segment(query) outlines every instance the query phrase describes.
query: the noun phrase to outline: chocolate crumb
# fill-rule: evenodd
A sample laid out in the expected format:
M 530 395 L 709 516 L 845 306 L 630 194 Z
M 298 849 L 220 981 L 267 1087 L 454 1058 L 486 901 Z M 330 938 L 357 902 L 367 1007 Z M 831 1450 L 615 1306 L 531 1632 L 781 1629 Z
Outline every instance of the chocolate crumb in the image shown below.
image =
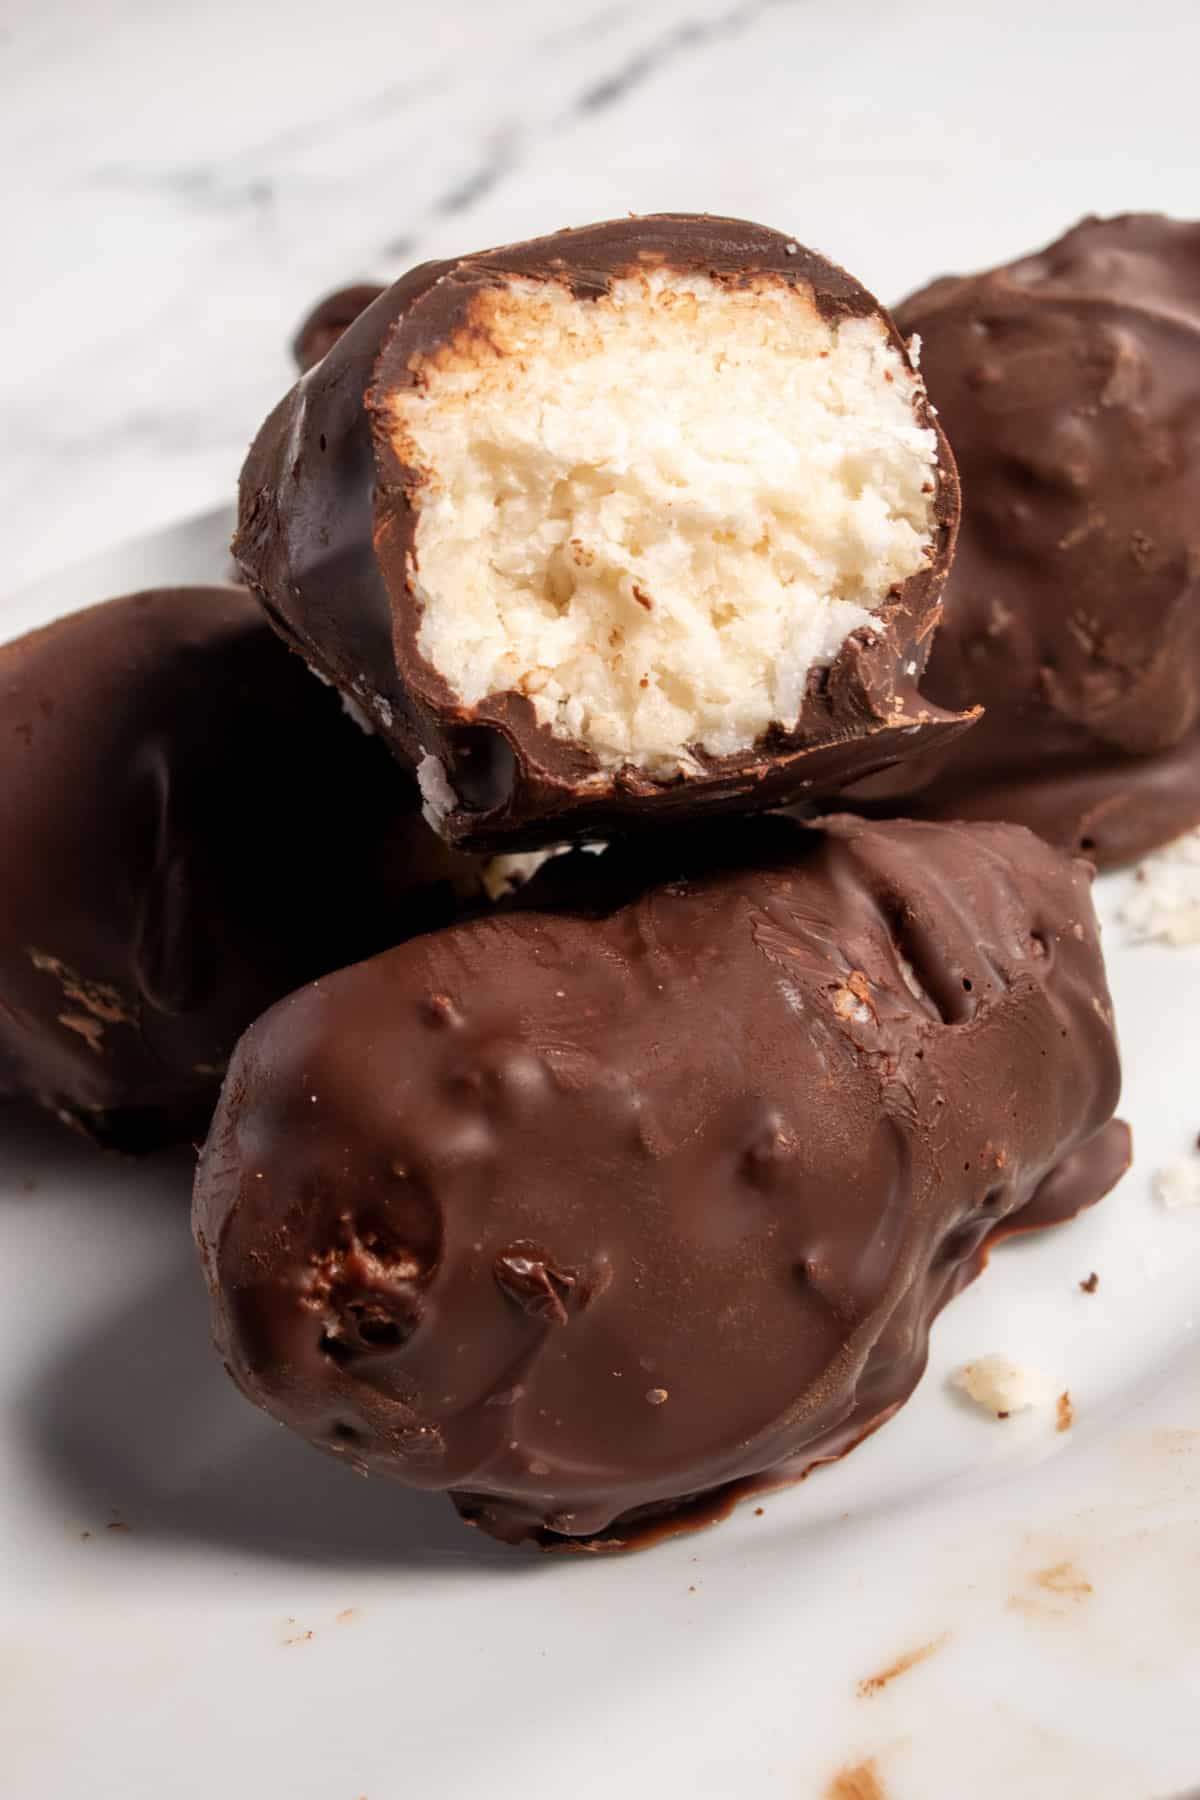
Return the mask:
M 1089 1294 L 1094 1294 L 1097 1290 L 1099 1283 L 1099 1278 L 1096 1272 L 1092 1271 L 1085 1280 L 1081 1280 L 1078 1284 L 1082 1292 Z
M 548 1252 L 533 1244 L 520 1242 L 510 1246 L 497 1257 L 493 1273 L 498 1286 L 526 1314 L 544 1324 L 566 1326 L 569 1318 L 569 1306 L 579 1278 L 574 1272 L 558 1266 Z

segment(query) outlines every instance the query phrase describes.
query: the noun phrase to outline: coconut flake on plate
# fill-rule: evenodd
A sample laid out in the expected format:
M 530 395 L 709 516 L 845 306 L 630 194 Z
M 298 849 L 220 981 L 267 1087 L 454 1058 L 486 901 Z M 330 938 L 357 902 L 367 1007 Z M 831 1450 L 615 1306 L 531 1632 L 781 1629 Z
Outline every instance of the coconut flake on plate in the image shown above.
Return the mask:
M 951 1376 L 951 1386 L 964 1393 L 972 1402 L 1001 1420 L 1013 1413 L 1036 1407 L 1045 1403 L 1048 1393 L 1047 1380 L 1037 1371 L 1017 1364 L 1003 1354 L 992 1353 L 961 1366 Z
M 1200 828 L 1185 835 L 1145 858 L 1136 868 L 1136 886 L 1122 909 L 1121 916 L 1131 942 L 1158 942 L 1177 947 L 1200 943 Z
M 1200 1206 L 1200 1155 L 1187 1158 L 1177 1158 L 1159 1168 L 1153 1176 L 1153 1186 L 1156 1199 L 1168 1210 L 1182 1210 Z

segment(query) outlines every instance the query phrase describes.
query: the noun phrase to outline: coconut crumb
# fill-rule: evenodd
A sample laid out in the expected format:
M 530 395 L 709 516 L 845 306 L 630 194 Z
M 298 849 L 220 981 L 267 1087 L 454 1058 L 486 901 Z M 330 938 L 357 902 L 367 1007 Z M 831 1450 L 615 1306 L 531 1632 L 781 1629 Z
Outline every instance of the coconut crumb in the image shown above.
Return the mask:
M 1043 1405 L 1047 1396 L 1046 1381 L 1037 1371 L 1018 1365 L 1002 1354 L 992 1353 L 962 1366 L 951 1375 L 951 1384 L 976 1404 L 999 1419 L 1006 1419 L 1013 1413 Z
M 834 990 L 832 1001 L 833 1009 L 838 1018 L 859 1024 L 869 1024 L 873 1018 L 872 1010 L 868 1002 L 864 999 L 848 984 Z
M 495 903 L 523 887 L 544 864 L 552 858 L 563 853 L 570 846 L 558 846 L 550 849 L 528 852 L 498 855 L 488 859 L 483 865 L 480 878 L 488 898 Z
M 437 832 L 448 814 L 454 810 L 457 804 L 457 798 L 447 778 L 445 768 L 440 759 L 428 753 L 421 757 L 416 770 L 418 784 L 423 801 L 422 814 L 428 824 Z
M 1122 910 L 1121 916 L 1131 942 L 1159 942 L 1176 948 L 1200 943 L 1200 829 L 1188 833 L 1143 860 L 1135 871 L 1137 886 Z
M 898 947 L 895 954 L 897 965 L 905 985 L 911 995 L 918 1000 L 927 1000 L 926 991 L 917 974 L 914 966 Z
M 606 840 L 593 840 L 577 844 L 565 843 L 538 851 L 506 853 L 489 858 L 482 867 L 480 879 L 488 898 L 493 902 L 498 902 L 523 888 L 546 862 L 575 850 L 597 855 L 602 854 L 608 845 Z
M 363 706 L 350 695 L 343 691 L 340 694 L 341 705 L 345 713 L 364 734 L 370 736 L 375 735 L 374 727 Z
M 1200 1206 L 1200 1156 L 1190 1158 L 1177 1158 L 1157 1170 L 1153 1178 L 1154 1193 L 1158 1201 L 1168 1210 L 1183 1210 Z
M 351 695 L 339 689 L 339 697 L 342 708 L 346 714 L 364 734 L 371 736 L 375 735 L 375 728 L 363 706 Z M 332 689 L 336 685 L 327 675 L 312 663 L 306 661 L 306 669 L 322 686 Z M 362 691 L 361 684 L 356 684 L 356 691 Z M 390 708 L 385 723 L 390 723 Z

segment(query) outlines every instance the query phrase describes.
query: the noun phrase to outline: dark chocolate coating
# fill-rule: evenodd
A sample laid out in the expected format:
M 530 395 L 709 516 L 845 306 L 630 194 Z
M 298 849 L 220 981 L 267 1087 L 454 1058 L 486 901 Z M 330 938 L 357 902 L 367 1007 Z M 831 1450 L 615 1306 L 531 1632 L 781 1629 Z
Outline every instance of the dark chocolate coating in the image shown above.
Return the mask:
M 385 291 L 380 285 L 363 283 L 349 286 L 329 294 L 307 314 L 297 331 L 291 346 L 294 359 L 302 374 L 316 365 L 354 320 Z
M 132 1150 L 204 1132 L 232 1046 L 255 1015 L 303 980 L 451 917 L 467 860 L 448 851 L 421 821 L 414 787 L 384 750 L 346 718 L 339 700 L 281 646 L 247 592 L 233 587 L 153 591 L 91 607 L 0 648 L 0 843 L 5 847 L 0 902 L 0 1096 L 30 1096 L 105 1143 Z
M 565 283 L 577 297 L 599 297 L 622 275 L 654 265 L 743 286 L 767 279 L 810 291 L 825 318 L 878 317 L 903 355 L 904 343 L 878 302 L 844 271 L 777 232 L 743 222 L 697 215 L 658 215 L 597 225 L 413 270 L 364 312 L 265 422 L 242 472 L 235 555 L 278 629 L 339 687 L 353 692 L 402 759 L 416 763 L 425 752 L 440 758 L 459 803 L 439 827 L 450 840 L 474 849 L 516 849 L 576 837 L 601 837 L 659 820 L 768 807 L 823 796 L 924 746 L 958 734 L 971 720 L 923 702 L 917 688 L 955 538 L 959 495 L 952 457 L 940 432 L 933 561 L 898 588 L 875 614 L 878 632 L 854 632 L 828 669 L 815 671 L 795 728 L 774 727 L 744 754 L 717 758 L 697 751 L 698 773 L 655 780 L 631 765 L 605 775 L 589 749 L 540 725 L 526 696 L 509 691 L 467 707 L 417 651 L 420 605 L 412 590 L 410 566 L 417 519 L 411 470 L 397 460 L 381 410 L 388 393 L 417 381 L 412 359 L 430 355 L 463 328 L 477 299 L 512 277 Z M 923 405 L 920 422 L 937 430 L 937 422 Z
M 1101 1197 L 1128 1163 L 1128 1132 L 1111 1121 L 1120 1072 L 1086 865 L 1063 858 L 1021 827 L 867 822 L 841 817 L 815 829 L 781 819 L 744 822 L 712 846 L 675 832 L 651 854 L 637 843 L 592 859 L 578 906 L 494 916 L 433 934 L 298 991 L 256 1023 L 239 1045 L 199 1168 L 193 1221 L 211 1287 L 217 1344 L 246 1395 L 319 1446 L 360 1469 L 450 1493 L 467 1519 L 502 1538 L 624 1544 L 654 1518 L 713 1512 L 750 1479 L 794 1477 L 859 1440 L 906 1400 L 924 1367 L 931 1318 L 980 1267 L 995 1236 L 1064 1219 Z M 570 891 L 565 858 L 544 870 L 551 896 Z
M 954 448 L 963 483 L 964 513 L 945 609 L 921 689 L 943 707 L 983 704 L 986 716 L 962 741 L 869 784 L 866 792 L 924 816 L 1002 817 L 1026 823 L 1060 845 L 1108 866 L 1126 861 L 1200 822 L 1200 227 L 1153 215 L 1087 220 L 1045 251 L 983 275 L 942 279 L 904 303 L 896 314 L 905 333 L 920 333 L 922 373 Z

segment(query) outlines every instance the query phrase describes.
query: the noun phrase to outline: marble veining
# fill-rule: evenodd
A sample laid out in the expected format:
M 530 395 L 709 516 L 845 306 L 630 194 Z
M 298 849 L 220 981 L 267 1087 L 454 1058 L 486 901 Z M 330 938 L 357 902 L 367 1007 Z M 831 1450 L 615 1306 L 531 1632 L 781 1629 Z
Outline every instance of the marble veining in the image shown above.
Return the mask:
M 7 177 L 0 376 L 7 560 L 0 582 L 5 591 L 125 538 L 229 499 L 249 436 L 291 379 L 286 345 L 299 316 L 327 288 L 355 278 L 392 278 L 411 262 L 624 212 L 679 207 L 743 213 L 796 232 L 891 298 L 937 271 L 994 261 L 1052 236 L 1081 212 L 1139 206 L 1193 213 L 1197 134 L 1189 73 L 1200 51 L 1200 23 L 1190 5 L 1147 0 L 1136 16 L 1076 0 L 995 0 L 953 9 L 941 0 L 659 0 L 593 5 L 562 0 L 444 0 L 433 9 L 402 0 L 206 0 L 7 0 L 0 32 L 0 163 Z M 1174 46 L 1143 84 L 1126 80 L 1131 60 L 1155 32 Z

